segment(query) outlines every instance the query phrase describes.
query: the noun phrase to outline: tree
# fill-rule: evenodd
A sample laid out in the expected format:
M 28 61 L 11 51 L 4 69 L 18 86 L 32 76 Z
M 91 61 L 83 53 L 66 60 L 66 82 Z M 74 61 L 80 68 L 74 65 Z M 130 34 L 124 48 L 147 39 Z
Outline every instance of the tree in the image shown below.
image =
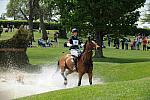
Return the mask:
M 132 33 L 132 30 L 135 29 L 136 25 L 135 26 L 135 22 L 137 22 L 140 16 L 140 12 L 138 11 L 132 11 L 134 12 L 130 12 L 124 15 L 116 20 L 113 20 L 108 24 L 107 33 L 114 33 L 114 35 L 117 31 L 118 33 L 118 35 L 122 35 L 125 36 L 130 34 L 128 33 Z
M 6 14 L 7 13 L 2 13 L 0 19 L 5 20 Z
M 31 41 L 34 40 L 33 29 L 33 25 L 34 13 L 32 12 L 36 11 L 37 4 L 39 0 L 10 0 L 10 1 L 7 6 L 7 16 L 11 17 L 14 16 L 14 20 L 15 20 L 17 15 L 21 15 L 22 13 L 23 16 L 27 21 L 29 25 L 29 29 L 32 34 L 32 38 L 33 37 Z
M 7 5 L 7 13 L 6 13 L 8 17 L 14 17 L 14 20 L 18 19 L 15 17 L 22 17 L 20 16 L 19 15 L 19 11 L 20 13 L 19 7 L 23 6 L 24 7 L 26 6 L 22 5 L 27 3 L 27 0 L 10 0 L 8 4 Z
M 146 4 L 148 8 L 146 11 L 145 16 L 144 14 L 144 18 L 142 18 L 142 22 L 150 22 L 150 12 L 149 14 L 150 10 L 150 3 Z
M 39 17 L 40 21 L 40 25 L 42 32 L 42 37 L 43 39 L 47 39 L 47 34 L 44 22 L 44 15 L 48 13 L 45 12 L 48 11 L 45 7 L 46 5 L 44 1 L 45 0 L 18 0 L 14 2 L 14 0 L 10 0 L 9 4 L 7 6 L 7 15 L 10 16 L 14 16 L 20 15 L 22 14 L 24 18 L 28 21 L 29 27 L 29 29 L 33 35 L 33 20 L 37 20 Z M 14 17 L 14 18 L 15 19 L 17 17 Z M 15 10 L 15 14 L 14 12 Z
M 140 7 L 144 5 L 145 0 L 129 0 L 131 1 L 125 0 L 87 0 L 56 0 L 56 3 L 59 8 L 60 13 L 61 17 L 61 22 L 65 22 L 70 14 L 72 17 L 69 17 L 72 19 L 73 17 L 73 15 L 77 15 L 77 19 L 80 23 L 79 24 L 90 26 L 93 28 L 91 31 L 94 31 L 96 35 L 96 40 L 100 47 L 97 51 L 96 49 L 96 56 L 94 57 L 103 57 L 102 44 L 104 34 L 106 33 L 110 25 L 114 25 L 115 24 L 111 22 L 117 21 L 120 18 L 134 11 Z M 67 21 L 70 22 L 71 20 Z M 69 24 L 64 24 L 67 25 Z

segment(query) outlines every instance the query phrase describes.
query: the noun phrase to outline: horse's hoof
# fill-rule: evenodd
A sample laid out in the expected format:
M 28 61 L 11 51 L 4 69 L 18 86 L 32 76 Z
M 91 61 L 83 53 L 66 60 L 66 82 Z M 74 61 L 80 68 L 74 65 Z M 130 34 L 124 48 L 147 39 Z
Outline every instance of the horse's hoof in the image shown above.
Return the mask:
M 81 84 L 78 84 L 78 86 L 81 86 Z
M 92 82 L 89 84 L 92 85 Z
M 66 82 L 65 80 L 64 85 L 67 85 L 67 81 Z

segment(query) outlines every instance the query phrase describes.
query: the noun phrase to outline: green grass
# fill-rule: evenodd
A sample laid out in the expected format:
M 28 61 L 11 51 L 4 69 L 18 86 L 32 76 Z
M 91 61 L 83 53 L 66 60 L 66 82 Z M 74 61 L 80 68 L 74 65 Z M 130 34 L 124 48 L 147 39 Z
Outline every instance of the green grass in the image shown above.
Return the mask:
M 104 49 L 104 54 L 106 58 L 100 59 L 94 59 L 94 74 L 95 72 L 96 76 L 101 77 L 102 80 L 106 82 L 124 81 L 138 79 L 146 77 L 150 77 L 150 52 L 148 51 L 136 51 L 128 50 L 128 51 L 112 49 Z
M 50 92 L 45 93 L 28 97 L 20 98 L 17 100 L 150 100 L 150 51 L 145 51 L 127 50 L 129 51 L 122 50 L 118 50 L 111 48 L 107 48 L 105 49 L 104 50 L 104 54 L 105 58 L 99 59 L 94 59 L 94 72 L 93 70 L 94 77 L 99 78 L 104 82 L 103 84 L 88 86 L 78 87 L 70 89 L 67 89 Z M 60 44 L 59 47 L 45 48 L 40 47 L 34 48 L 28 48 L 27 52 L 31 64 L 48 64 L 52 63 L 57 64 L 57 61 L 62 54 L 62 52 L 69 52 L 68 48 L 63 48 L 64 39 L 59 39 Z M 39 37 L 40 38 L 41 34 L 39 33 L 35 33 L 35 38 L 36 42 Z M 7 33 L 5 39 L 11 37 L 12 35 L 11 33 Z M 53 38 L 53 34 L 48 35 L 51 39 Z M 37 46 L 37 42 L 33 43 Z
M 55 62 L 59 59 L 60 55 L 64 54 L 61 52 L 67 52 L 68 50 L 64 48 L 58 49 L 60 48 L 43 48 L 39 47 L 37 48 L 29 48 L 27 52 L 27 54 L 29 58 L 31 64 L 42 64 L 57 63 Z
M 101 78 L 101 80 L 105 83 L 103 84 L 95 85 L 91 86 L 77 87 L 78 88 L 60 90 L 41 94 L 23 98 L 18 99 L 21 100 L 149 100 L 150 98 L 150 57 L 150 52 L 148 51 L 136 51 L 128 50 L 128 51 L 112 49 L 113 48 L 107 48 L 109 49 L 104 49 L 104 52 L 105 58 L 101 59 L 94 59 L 94 77 Z M 47 50 L 50 52 L 47 54 L 54 56 L 56 55 L 50 51 L 57 50 L 59 51 L 55 53 L 59 56 L 62 54 L 58 52 L 64 50 L 68 51 L 66 49 L 52 48 Z M 39 58 L 32 53 L 31 52 L 31 48 L 27 51 L 32 54 L 36 57 Z M 45 62 L 49 59 L 45 58 Z M 31 57 L 33 60 L 33 57 L 29 56 L 31 60 Z M 42 55 L 44 53 L 41 53 L 41 57 Z M 46 49 L 43 50 L 46 51 Z M 51 60 L 54 61 L 54 60 L 55 59 Z M 51 59 L 50 57 L 49 60 Z

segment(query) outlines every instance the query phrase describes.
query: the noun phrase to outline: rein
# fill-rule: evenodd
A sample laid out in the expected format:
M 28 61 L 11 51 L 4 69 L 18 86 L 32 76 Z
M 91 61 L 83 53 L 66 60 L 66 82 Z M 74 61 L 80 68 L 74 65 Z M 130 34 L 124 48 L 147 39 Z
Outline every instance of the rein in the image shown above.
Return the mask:
M 85 50 L 85 52 L 89 52 L 88 53 L 93 51 L 91 50 L 93 49 L 88 49 L 90 50 Z

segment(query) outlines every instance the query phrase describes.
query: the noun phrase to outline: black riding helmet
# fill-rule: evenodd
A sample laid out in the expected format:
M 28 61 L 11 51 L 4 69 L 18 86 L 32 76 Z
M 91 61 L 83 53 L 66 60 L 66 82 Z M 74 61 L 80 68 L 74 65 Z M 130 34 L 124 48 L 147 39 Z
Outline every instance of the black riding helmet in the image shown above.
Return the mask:
M 72 29 L 72 34 L 73 32 L 77 32 L 79 31 L 75 28 Z

